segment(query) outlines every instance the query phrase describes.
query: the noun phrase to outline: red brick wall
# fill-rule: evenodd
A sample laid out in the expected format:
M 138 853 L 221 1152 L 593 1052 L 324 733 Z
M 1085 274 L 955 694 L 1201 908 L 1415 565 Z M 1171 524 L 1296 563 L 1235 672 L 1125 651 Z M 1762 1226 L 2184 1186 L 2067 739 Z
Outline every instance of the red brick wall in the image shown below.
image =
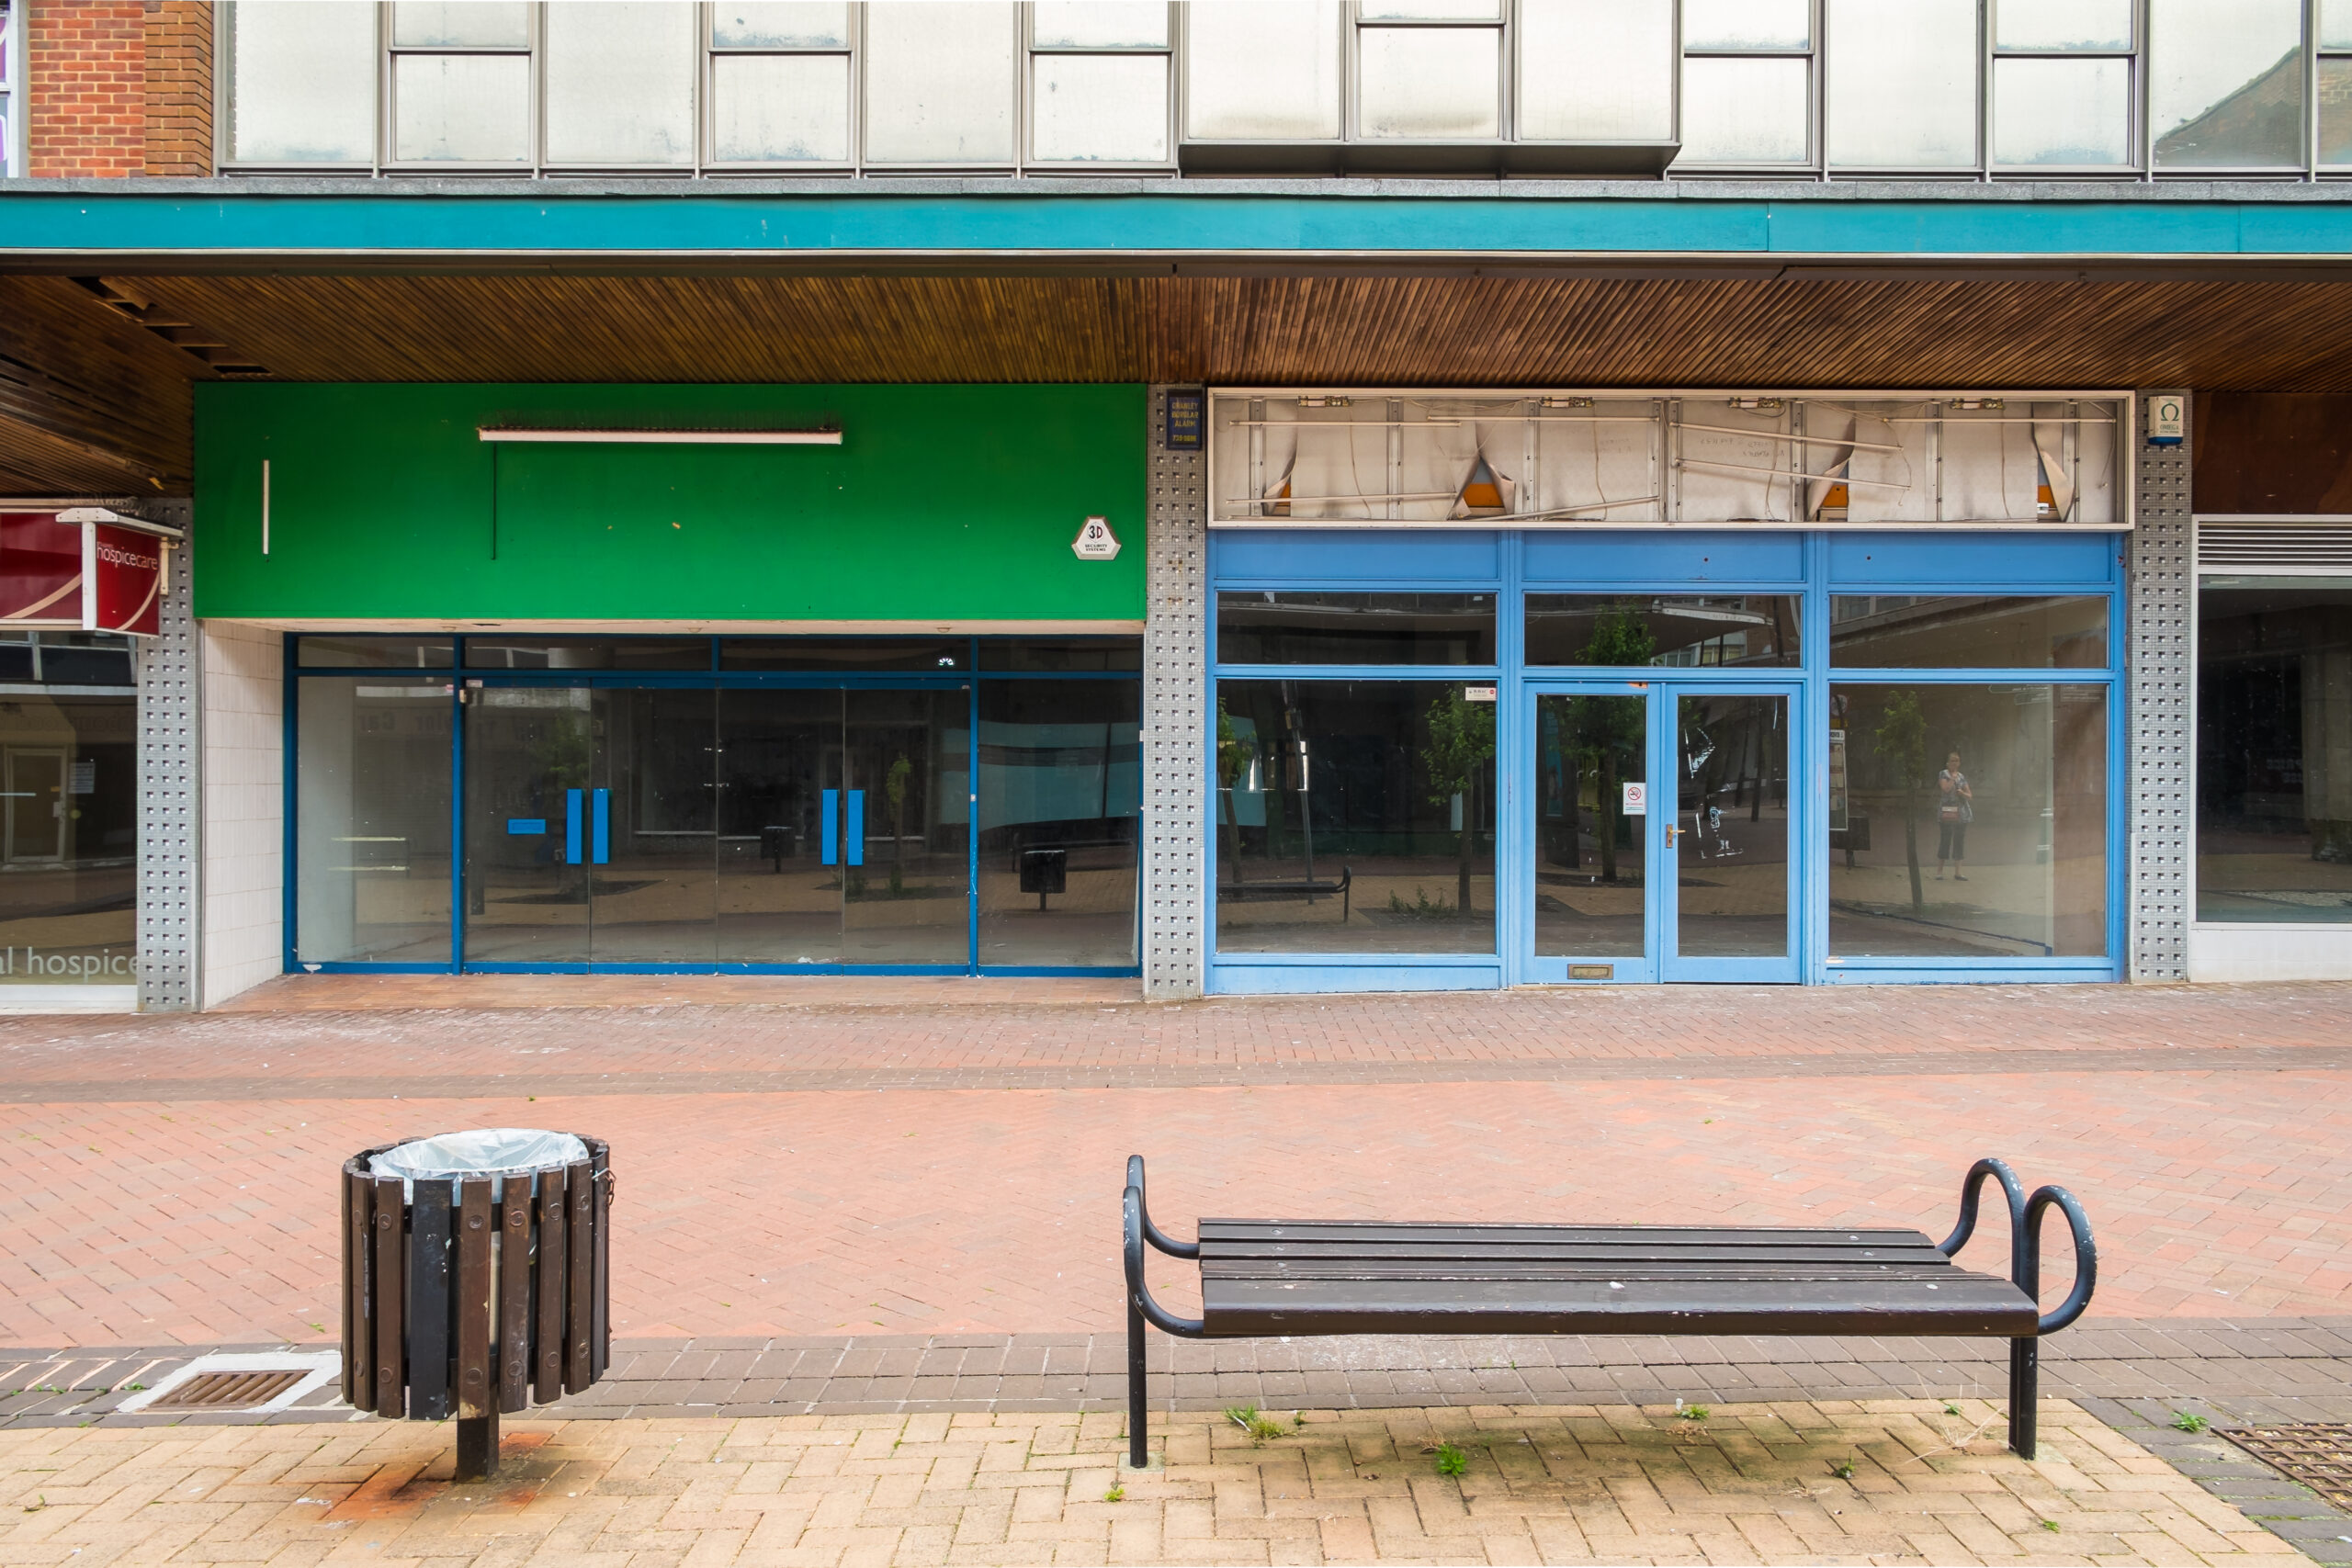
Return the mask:
M 145 174 L 159 176 L 209 176 L 212 172 L 213 14 L 210 0 L 145 0 Z
M 28 172 L 36 176 L 205 175 L 210 174 L 211 25 L 210 6 L 193 0 L 27 0 L 26 94 Z
M 145 16 L 142 0 L 30 0 L 27 17 L 29 46 L 26 64 L 28 172 L 36 176 L 107 176 L 143 174 L 146 159 Z

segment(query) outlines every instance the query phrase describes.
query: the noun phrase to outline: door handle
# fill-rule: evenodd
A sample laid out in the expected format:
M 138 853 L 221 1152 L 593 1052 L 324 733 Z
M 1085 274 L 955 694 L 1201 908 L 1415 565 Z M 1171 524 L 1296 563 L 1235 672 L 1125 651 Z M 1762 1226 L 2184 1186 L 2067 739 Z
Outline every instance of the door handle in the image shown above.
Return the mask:
M 1670 823 L 1665 826 L 1665 846 L 1671 850 L 1675 845 L 1679 829 L 1677 825 Z
M 572 788 L 566 791 L 565 839 L 566 863 L 577 865 L 582 862 L 582 789 Z
M 594 791 L 592 845 L 594 864 L 609 863 L 609 788 L 598 788 Z
M 862 790 L 846 790 L 847 805 L 843 848 L 845 863 L 851 866 L 862 866 L 864 863 L 864 803 L 865 792 Z
M 820 863 L 830 866 L 838 863 L 839 801 L 840 790 L 829 788 L 821 791 L 820 834 Z

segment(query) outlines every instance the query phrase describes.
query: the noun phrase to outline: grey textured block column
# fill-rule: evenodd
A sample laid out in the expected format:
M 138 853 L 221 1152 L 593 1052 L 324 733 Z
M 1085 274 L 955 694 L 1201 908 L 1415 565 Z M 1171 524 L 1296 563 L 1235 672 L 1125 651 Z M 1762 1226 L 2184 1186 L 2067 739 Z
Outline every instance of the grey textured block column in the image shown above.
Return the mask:
M 1143 973 L 1147 998 L 1167 1000 L 1201 995 L 1204 973 L 1204 879 L 1207 760 L 1205 454 L 1166 450 L 1166 388 L 1155 387 L 1149 403 L 1149 504 L 1142 727 Z
M 170 592 L 162 600 L 160 637 L 139 640 L 136 660 L 138 685 L 137 942 L 139 957 L 139 1006 L 142 1011 L 181 1011 L 194 1008 L 199 902 L 199 711 L 198 637 L 190 603 L 193 537 L 187 546 L 170 552 Z M 187 502 L 149 502 L 150 514 L 187 526 L 191 508 Z
M 2134 434 L 2136 514 L 2128 553 L 2129 678 L 2126 720 L 2130 778 L 2117 783 L 2129 803 L 2130 871 L 2129 958 L 2131 977 L 2140 981 L 2176 981 L 2187 978 L 2188 874 L 2191 828 L 2190 762 L 2193 741 L 2190 658 L 2195 551 L 2190 481 L 2196 429 L 2191 420 L 2180 446 L 2152 447 L 2145 438 L 2151 391 L 2142 391 L 2137 400 L 2140 425 Z

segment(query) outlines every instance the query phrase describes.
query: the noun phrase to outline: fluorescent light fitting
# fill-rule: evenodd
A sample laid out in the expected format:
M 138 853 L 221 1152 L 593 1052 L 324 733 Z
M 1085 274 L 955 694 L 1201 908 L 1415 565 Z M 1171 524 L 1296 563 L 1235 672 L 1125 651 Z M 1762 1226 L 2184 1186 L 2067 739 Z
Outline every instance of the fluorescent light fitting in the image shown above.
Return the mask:
M 482 442 L 580 444 L 750 445 L 842 445 L 842 434 L 839 429 L 790 430 L 682 429 L 603 429 L 512 427 L 480 427 L 477 434 Z

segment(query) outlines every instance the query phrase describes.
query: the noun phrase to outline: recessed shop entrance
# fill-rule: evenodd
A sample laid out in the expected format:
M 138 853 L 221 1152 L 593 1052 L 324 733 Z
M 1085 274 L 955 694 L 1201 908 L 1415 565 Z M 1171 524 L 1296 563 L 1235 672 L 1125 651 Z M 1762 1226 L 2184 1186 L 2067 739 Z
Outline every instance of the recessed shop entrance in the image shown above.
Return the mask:
M 1792 722 L 1800 706 L 1797 687 L 1653 681 L 1530 682 L 1534 763 L 1531 802 L 1534 863 L 1530 976 L 1541 983 L 1622 983 L 1643 980 L 1794 982 L 1798 977 L 1795 810 L 1790 777 Z

